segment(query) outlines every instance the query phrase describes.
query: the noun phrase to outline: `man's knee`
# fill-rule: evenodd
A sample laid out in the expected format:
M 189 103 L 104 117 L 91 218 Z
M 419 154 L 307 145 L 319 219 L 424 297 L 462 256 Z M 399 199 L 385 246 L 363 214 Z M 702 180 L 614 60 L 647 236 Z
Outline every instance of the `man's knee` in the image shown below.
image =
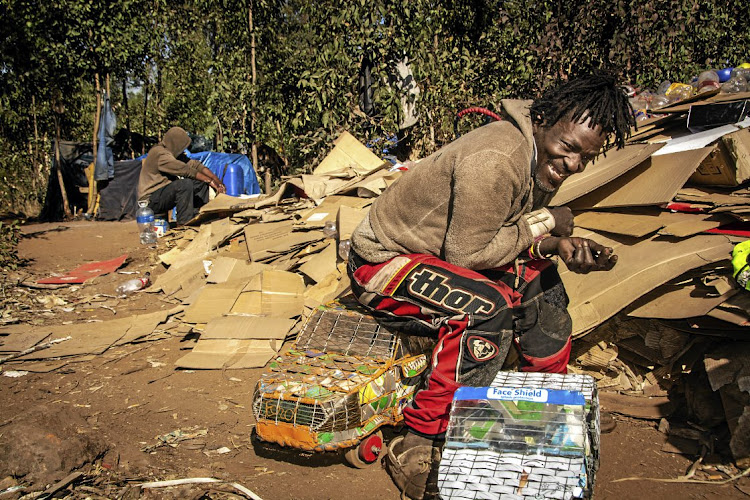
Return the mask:
M 193 184 L 191 179 L 186 178 L 177 179 L 172 182 L 177 193 L 182 193 L 193 194 Z

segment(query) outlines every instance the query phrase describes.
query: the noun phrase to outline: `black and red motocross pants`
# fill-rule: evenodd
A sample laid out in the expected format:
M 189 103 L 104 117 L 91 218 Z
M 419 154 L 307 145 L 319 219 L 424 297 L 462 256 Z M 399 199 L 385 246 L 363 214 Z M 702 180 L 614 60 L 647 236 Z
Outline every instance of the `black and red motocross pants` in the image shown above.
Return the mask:
M 462 385 L 477 386 L 489 385 L 502 366 L 513 342 L 520 351 L 521 369 L 527 371 L 566 373 L 570 350 L 571 319 L 567 311 L 568 298 L 554 263 L 548 260 L 538 260 L 477 272 L 453 265 L 433 256 L 422 254 L 402 255 L 378 264 L 367 263 L 353 251 L 349 255 L 348 273 L 352 282 L 352 289 L 359 302 L 371 310 L 379 322 L 407 334 L 428 336 L 438 340 L 433 352 L 431 370 L 425 388 L 418 392 L 412 404 L 404 410 L 405 424 L 414 431 L 425 436 L 439 436 L 446 431 L 450 406 L 455 390 Z

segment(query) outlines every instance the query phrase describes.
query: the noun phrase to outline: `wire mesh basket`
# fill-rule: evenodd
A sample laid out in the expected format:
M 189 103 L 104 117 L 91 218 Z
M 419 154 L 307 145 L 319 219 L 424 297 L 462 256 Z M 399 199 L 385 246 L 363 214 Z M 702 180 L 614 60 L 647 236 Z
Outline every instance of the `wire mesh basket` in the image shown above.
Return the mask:
M 599 457 L 599 412 L 595 381 L 589 376 L 514 372 L 500 372 L 489 388 L 462 387 L 455 394 L 439 474 L 440 493 L 444 500 L 497 498 L 508 499 L 556 498 L 565 499 L 590 497 Z

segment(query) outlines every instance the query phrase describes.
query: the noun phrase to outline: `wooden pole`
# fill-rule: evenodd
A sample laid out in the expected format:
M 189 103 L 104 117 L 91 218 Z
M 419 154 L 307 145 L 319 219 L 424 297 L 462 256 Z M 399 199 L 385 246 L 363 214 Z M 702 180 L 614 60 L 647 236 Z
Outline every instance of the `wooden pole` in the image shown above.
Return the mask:
M 56 135 L 56 139 L 55 154 L 57 175 L 62 197 L 63 204 L 64 218 L 67 219 L 71 218 L 71 213 L 64 182 L 61 167 L 60 142 L 60 129 L 59 116 L 57 113 L 55 117 Z
M 127 91 L 127 75 L 123 76 L 122 87 L 123 109 L 124 111 L 126 128 L 127 132 L 127 146 L 130 153 L 131 160 L 134 157 L 134 152 L 132 148 L 132 142 L 131 127 L 129 113 L 129 107 Z
M 93 131 L 92 145 L 93 157 L 94 161 L 88 173 L 88 187 L 87 210 L 88 214 L 93 215 L 94 208 L 97 194 L 97 184 L 95 178 L 95 174 L 97 154 L 97 144 L 102 103 L 101 100 L 101 91 L 99 74 L 98 71 L 95 75 L 96 107 Z
M 251 43 L 251 73 L 252 77 L 251 82 L 252 86 L 251 93 L 251 150 L 253 168 L 258 168 L 258 154 L 256 132 L 256 111 L 257 107 L 256 90 L 257 77 L 256 66 L 256 37 L 253 20 L 253 9 L 254 1 L 250 0 L 249 17 L 249 27 Z M 264 181 L 265 193 L 271 195 L 271 182 L 272 182 L 270 169 L 266 168 Z
M 38 127 L 36 106 L 35 97 L 36 96 L 32 95 L 32 111 L 34 134 L 34 142 L 32 155 L 32 163 L 34 174 L 32 182 L 33 182 L 34 191 L 36 194 L 41 170 L 39 167 L 39 155 L 38 146 L 39 142 Z
M 150 78 L 147 73 L 143 88 L 144 96 L 143 112 L 142 123 L 142 135 L 143 137 L 141 154 L 145 154 L 146 133 L 147 117 L 148 95 L 149 86 Z

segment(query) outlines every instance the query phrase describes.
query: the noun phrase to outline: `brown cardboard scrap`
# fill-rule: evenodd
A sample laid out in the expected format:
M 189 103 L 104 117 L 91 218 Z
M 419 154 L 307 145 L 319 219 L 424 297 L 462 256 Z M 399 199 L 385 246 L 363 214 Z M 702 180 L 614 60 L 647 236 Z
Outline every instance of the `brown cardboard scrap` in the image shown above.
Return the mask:
M 620 150 L 609 151 L 606 157 L 600 157 L 594 164 L 589 166 L 584 172 L 570 178 L 566 181 L 552 199 L 550 204 L 554 206 L 564 205 L 608 183 L 644 162 L 656 151 L 661 148 L 662 144 L 632 144 Z
M 622 206 L 655 205 L 670 202 L 676 194 L 712 149 L 709 147 L 662 155 L 653 156 L 611 182 L 570 203 L 569 206 L 574 209 L 617 207 Z
M 299 268 L 299 272 L 303 273 L 315 282 L 322 282 L 328 275 L 336 270 L 337 251 L 335 240 L 328 240 L 327 245 L 322 251 L 314 255 Z
M 638 212 L 605 212 L 587 211 L 576 215 L 574 219 L 575 226 L 593 230 L 625 235 L 640 238 L 653 233 L 664 227 L 664 220 L 659 218 L 660 210 L 656 208 L 649 209 L 645 207 Z
M 361 198 L 371 198 L 379 196 L 385 189 L 401 177 L 403 171 L 391 171 L 383 169 L 369 175 L 363 179 L 348 186 L 340 190 L 339 193 L 351 193 Z
M 152 292 L 162 291 L 168 296 L 172 295 L 181 290 L 185 292 L 181 295 L 189 295 L 193 291 L 203 285 L 205 281 L 205 269 L 202 257 L 198 257 L 186 262 L 181 262 L 179 266 L 174 265 L 165 272 L 157 277 L 153 285 L 145 290 Z
M 328 197 L 318 206 L 302 214 L 301 224 L 315 227 L 323 227 L 327 221 L 336 221 L 340 208 L 344 206 L 354 208 L 364 208 L 372 203 L 372 199 L 365 199 L 349 196 L 336 195 Z
M 598 370 L 603 370 L 607 369 L 612 361 L 618 357 L 618 351 L 616 346 L 611 346 L 604 342 L 600 342 L 593 346 L 587 351 L 575 358 L 576 363 L 581 366 L 589 369 Z
M 209 224 L 210 232 L 209 249 L 214 250 L 242 231 L 247 224 L 243 223 L 240 224 L 232 222 L 230 218 L 220 219 Z
M 272 270 L 265 270 L 258 275 L 251 277 L 250 281 L 245 284 L 239 297 L 229 312 L 236 314 L 262 315 L 286 318 L 291 318 L 301 314 L 303 306 L 303 295 L 305 290 L 304 279 L 298 274 L 284 271 Z
M 271 341 L 264 339 L 200 339 L 193 350 L 175 362 L 176 367 L 192 369 L 232 369 L 255 368 L 264 366 L 278 352 L 274 348 Z
M 343 205 L 339 209 L 337 220 L 338 237 L 338 241 L 343 241 L 351 238 L 351 235 L 359 224 L 365 218 L 369 211 L 369 206 L 365 208 L 356 208 Z
M 212 319 L 223 315 L 229 312 L 232 308 L 241 292 L 246 284 L 246 280 L 241 279 L 233 281 L 217 284 L 210 284 L 201 289 L 200 293 L 193 303 L 187 308 L 183 321 L 190 323 L 206 323 Z
M 211 236 L 211 229 L 209 225 L 203 225 L 187 246 L 179 251 L 175 252 L 175 248 L 164 254 L 160 255 L 160 260 L 166 265 L 173 267 L 175 266 L 180 267 L 182 263 L 189 262 L 198 258 L 201 258 L 211 250 L 210 242 Z
M 334 299 L 344 294 L 349 287 L 350 283 L 346 274 L 345 263 L 341 263 L 336 269 L 315 285 L 307 289 L 304 295 L 305 301 L 304 303 L 307 308 L 313 309 Z
M 634 302 L 629 308 L 628 315 L 632 317 L 668 319 L 681 319 L 698 316 L 703 316 L 735 294 L 737 290 L 731 290 L 721 295 L 703 285 L 691 283 L 687 285 L 675 285 L 669 284 L 663 285 L 645 294 Z
M 655 207 L 630 207 L 627 212 L 621 210 L 601 212 L 589 211 L 578 214 L 575 218 L 575 225 L 593 230 L 625 235 L 640 238 L 652 233 L 657 232 L 662 235 L 684 237 L 700 233 L 719 226 L 724 223 L 728 223 L 732 220 L 724 216 L 701 213 L 678 213 L 665 211 Z
M 637 418 L 657 420 L 669 416 L 674 410 L 674 404 L 666 397 L 641 397 L 618 394 L 611 392 L 599 392 L 599 400 L 603 410 Z
M 88 354 L 101 354 L 123 337 L 134 322 L 135 317 L 125 317 L 103 322 L 62 325 L 53 326 L 50 336 L 51 340 L 68 337 L 72 338 L 18 358 L 18 360 L 36 360 L 70 356 L 76 356 Z
M 294 231 L 294 223 L 290 221 L 266 223 L 261 223 L 248 225 L 245 230 L 246 243 L 251 261 L 262 261 L 277 257 L 281 254 L 295 250 L 324 239 L 325 235 L 319 231 Z
M 211 270 L 206 280 L 207 283 L 223 283 L 229 281 L 244 279 L 259 273 L 268 268 L 266 264 L 246 261 L 234 258 L 220 256 L 213 259 Z
M 0 352 L 6 353 L 21 352 L 38 344 L 49 337 L 54 330 L 52 326 L 31 327 L 26 324 L 19 324 L 17 325 L 11 325 L 3 327 L 0 331 Z
M 303 174 L 299 177 L 290 179 L 287 182 L 295 187 L 316 203 L 333 194 L 338 190 L 348 185 L 351 180 L 351 175 L 344 177 L 340 177 L 308 175 Z
M 570 298 L 569 312 L 573 320 L 573 333 L 577 338 L 609 318 L 645 293 L 691 269 L 727 258 L 733 247 L 729 239 L 719 235 L 701 235 L 679 240 L 656 236 L 634 244 L 628 245 L 588 230 L 576 228 L 575 235 L 592 239 L 606 246 L 611 246 L 619 257 L 617 265 L 609 272 L 596 272 L 585 275 L 573 273 L 564 268 L 564 264 L 560 266 L 560 274 Z
M 268 316 L 289 317 L 299 316 L 302 312 L 304 301 L 303 296 L 305 289 L 304 281 L 302 277 L 295 273 L 280 271 L 274 271 L 268 270 L 261 273 L 261 309 L 263 314 Z
M 147 314 L 138 315 L 132 317 L 132 323 L 125 334 L 120 339 L 113 343 L 113 345 L 121 345 L 141 340 L 153 333 L 160 323 L 165 323 L 169 317 L 181 312 L 185 309 L 182 305 L 167 310 L 159 311 Z
M 241 315 L 229 315 L 213 319 L 209 322 L 201 335 L 201 339 L 216 339 L 220 338 L 229 339 L 272 339 L 283 340 L 295 324 L 295 320 L 285 318 Z
M 361 174 L 374 170 L 380 167 L 384 162 L 348 132 L 345 132 L 334 141 L 335 147 L 321 162 L 313 171 L 314 174 L 319 175 L 348 168 L 353 168 Z

